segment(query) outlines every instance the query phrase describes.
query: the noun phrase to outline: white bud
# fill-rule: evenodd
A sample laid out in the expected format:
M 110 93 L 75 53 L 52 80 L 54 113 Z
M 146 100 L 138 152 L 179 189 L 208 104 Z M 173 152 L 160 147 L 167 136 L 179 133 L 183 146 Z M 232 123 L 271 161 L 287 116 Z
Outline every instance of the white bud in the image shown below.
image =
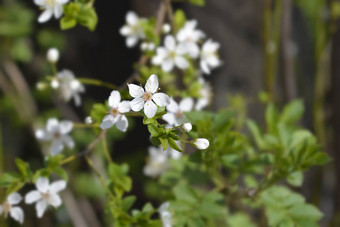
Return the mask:
M 196 139 L 193 143 L 193 145 L 198 149 L 203 150 L 208 148 L 209 146 L 209 141 L 207 139 L 203 138 L 200 138 Z
M 190 123 L 184 123 L 182 126 L 183 130 L 187 132 L 190 132 L 192 129 L 192 124 Z
M 58 49 L 54 48 L 50 48 L 47 52 L 47 60 L 51 63 L 56 63 L 59 59 L 60 54 L 59 53 Z
M 89 125 L 93 123 L 93 120 L 91 116 L 87 116 L 85 119 L 85 124 Z
M 59 82 L 57 79 L 53 79 L 50 84 L 53 89 L 55 89 L 59 88 L 60 83 Z
M 152 42 L 148 44 L 147 49 L 148 51 L 152 51 L 155 50 L 156 47 L 154 43 L 152 43 Z
M 42 82 L 38 82 L 36 85 L 36 87 L 38 90 L 42 90 L 46 89 L 48 85 L 46 83 Z
M 140 47 L 142 51 L 146 51 L 147 50 L 149 45 L 147 44 L 149 43 L 144 42 L 142 43 L 141 43 Z
M 163 24 L 162 29 L 163 33 L 169 33 L 171 31 L 171 27 L 168 23 L 164 23 L 166 24 Z

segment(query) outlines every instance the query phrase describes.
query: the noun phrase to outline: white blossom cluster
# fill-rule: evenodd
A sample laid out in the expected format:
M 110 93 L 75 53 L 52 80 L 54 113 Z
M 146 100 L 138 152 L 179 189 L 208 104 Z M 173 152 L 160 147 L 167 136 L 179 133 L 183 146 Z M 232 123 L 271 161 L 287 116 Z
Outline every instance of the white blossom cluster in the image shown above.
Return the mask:
M 25 204 L 31 204 L 35 203 L 35 208 L 37 213 L 37 217 L 40 218 L 42 217 L 48 207 L 51 206 L 56 208 L 62 205 L 62 201 L 58 193 L 66 188 L 66 181 L 62 180 L 56 181 L 50 184 L 47 178 L 40 177 L 37 180 L 35 185 L 38 190 L 33 190 L 27 193 L 25 197 Z M 17 205 L 23 200 L 21 195 L 17 192 L 13 192 L 7 196 L 7 198 L 0 206 L 0 215 L 3 214 L 7 219 L 8 215 L 21 224 L 23 224 L 24 220 L 24 212 L 22 208 Z
M 197 29 L 197 20 L 189 20 L 184 25 L 177 33 L 173 35 L 169 34 L 171 27 L 169 24 L 164 24 L 162 28 L 163 33 L 166 34 L 164 41 L 164 45 L 156 48 L 154 43 L 146 42 L 141 42 L 141 51 L 152 51 L 156 50 L 155 54 L 152 58 L 152 64 L 160 66 L 164 72 L 171 72 L 175 67 L 183 70 L 189 68 L 189 63 L 188 59 L 192 59 L 199 60 L 199 64 L 201 69 L 204 73 L 209 75 L 212 69 L 216 68 L 222 64 L 218 54 L 220 44 L 210 39 L 204 40 L 207 36 L 201 30 Z M 126 37 L 126 45 L 130 48 L 136 46 L 139 40 L 145 40 L 146 36 L 141 23 L 146 20 L 143 18 L 139 18 L 136 13 L 129 11 L 126 16 L 126 24 L 120 30 L 120 34 Z

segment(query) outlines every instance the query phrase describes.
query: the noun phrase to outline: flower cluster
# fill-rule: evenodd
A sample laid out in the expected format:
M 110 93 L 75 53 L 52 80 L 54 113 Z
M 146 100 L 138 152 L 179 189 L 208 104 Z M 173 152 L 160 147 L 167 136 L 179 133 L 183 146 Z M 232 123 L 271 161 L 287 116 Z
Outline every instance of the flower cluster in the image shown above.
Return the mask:
M 49 180 L 46 178 L 40 177 L 42 178 L 38 178 L 35 185 L 36 185 L 37 190 L 33 190 L 26 194 L 25 199 L 25 203 L 28 204 L 36 203 L 35 208 L 37 213 L 37 217 L 40 218 L 42 217 L 49 205 L 55 208 L 59 207 L 63 203 L 58 193 L 66 188 L 66 181 L 62 180 L 56 181 L 49 185 Z M 5 202 L 2 203 L 0 207 L 0 216 L 2 213 L 6 217 L 9 215 L 15 220 L 22 224 L 23 224 L 24 220 L 24 214 L 23 209 L 17 206 L 22 200 L 22 196 L 19 193 L 15 192 L 8 195 L 8 196 Z

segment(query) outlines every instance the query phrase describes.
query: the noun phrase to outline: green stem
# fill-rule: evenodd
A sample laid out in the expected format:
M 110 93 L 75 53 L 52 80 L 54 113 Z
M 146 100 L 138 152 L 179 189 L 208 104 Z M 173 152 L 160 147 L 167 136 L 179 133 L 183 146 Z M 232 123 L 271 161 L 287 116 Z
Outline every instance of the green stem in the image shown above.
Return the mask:
M 101 81 L 96 79 L 88 78 L 77 78 L 78 81 L 84 84 L 88 84 L 89 85 L 105 87 L 111 89 L 117 89 L 117 86 L 111 83 Z
M 73 127 L 76 128 L 98 128 L 99 126 L 99 124 L 91 124 L 77 123 L 73 123 Z
M 107 159 L 111 164 L 113 161 L 112 159 L 108 148 L 106 136 L 102 139 L 102 141 L 104 153 Z
M 92 170 L 96 175 L 103 186 L 106 190 L 111 199 L 115 200 L 114 199 L 114 195 L 111 192 L 109 188 L 107 186 L 104 179 L 99 172 L 95 167 L 91 159 L 86 155 L 85 154 L 85 159 Z

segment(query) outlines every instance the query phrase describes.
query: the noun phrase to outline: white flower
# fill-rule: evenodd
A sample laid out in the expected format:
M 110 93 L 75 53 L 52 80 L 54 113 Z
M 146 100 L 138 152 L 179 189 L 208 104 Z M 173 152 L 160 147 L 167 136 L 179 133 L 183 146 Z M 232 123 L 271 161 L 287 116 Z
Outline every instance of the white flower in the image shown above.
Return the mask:
M 171 227 L 172 225 L 172 213 L 168 210 L 169 206 L 169 202 L 164 202 L 166 203 L 162 203 L 158 210 L 162 222 L 162 226 L 165 227 Z
M 52 63 L 56 63 L 59 59 L 60 54 L 59 53 L 58 49 L 54 48 L 50 48 L 47 52 L 47 53 L 46 57 L 49 62 Z
M 185 117 L 184 112 L 188 112 L 192 110 L 193 108 L 194 102 L 192 98 L 186 98 L 182 100 L 181 101 L 179 104 L 171 98 L 170 101 L 170 103 L 166 108 L 168 112 L 162 116 L 163 120 L 167 121 L 167 123 L 173 126 L 178 126 L 186 122 L 186 118 Z
M 198 99 L 196 104 L 195 107 L 196 110 L 201 110 L 207 106 L 208 106 L 209 103 L 211 98 L 211 88 L 209 84 L 201 77 L 200 76 L 199 81 L 202 85 L 202 88 L 200 92 L 201 94 L 201 98 Z
M 87 116 L 85 119 L 85 124 L 89 125 L 93 123 L 93 120 L 91 116 Z
M 170 32 L 171 31 L 171 27 L 168 23 L 164 23 L 166 24 L 163 24 L 162 28 L 162 32 L 166 34 Z
M 73 127 L 73 123 L 70 121 L 63 121 L 59 122 L 56 118 L 50 118 L 47 122 L 46 129 L 42 129 L 36 130 L 35 135 L 37 139 L 44 141 L 49 141 L 53 142 L 51 144 L 50 151 L 53 156 L 58 154 L 64 149 L 64 145 L 71 149 L 74 147 L 74 142 L 70 136 L 68 135 L 71 131 Z
M 159 84 L 157 75 L 153 74 L 149 78 L 146 83 L 145 88 L 145 92 L 144 89 L 140 86 L 135 85 L 133 84 L 128 84 L 129 90 L 130 95 L 134 98 L 130 103 L 131 109 L 134 111 L 139 111 L 144 108 L 144 112 L 147 117 L 150 118 L 154 117 L 157 111 L 157 107 L 156 104 L 159 106 L 165 106 L 169 105 L 170 101 L 170 99 L 166 94 L 162 93 L 156 93 L 158 89 Z
M 203 72 L 207 74 L 210 74 L 211 70 L 219 66 L 221 63 L 217 52 L 220 47 L 220 44 L 211 40 L 208 40 L 203 44 L 201 54 L 200 66 Z
M 163 151 L 162 147 L 149 147 L 148 149 L 149 157 L 147 165 L 144 167 L 143 171 L 145 175 L 151 177 L 155 177 L 159 176 L 163 173 L 169 168 L 168 161 L 168 156 L 167 152 Z
M 161 65 L 163 71 L 168 72 L 172 70 L 174 66 L 176 66 L 181 69 L 187 69 L 189 65 L 188 61 L 182 56 L 186 53 L 186 49 L 181 45 L 177 45 L 174 37 L 168 34 L 165 38 L 164 43 L 165 47 L 159 47 L 155 50 L 157 55 L 152 58 L 152 63 L 155 65 Z
M 146 37 L 145 36 L 141 23 L 144 19 L 138 17 L 134 12 L 131 11 L 126 14 L 126 22 L 127 24 L 123 26 L 120 30 L 120 34 L 126 37 L 126 46 L 130 48 L 135 46 L 139 40 L 139 39 L 143 39 Z
M 28 204 L 36 203 L 35 207 L 37 212 L 37 216 L 40 218 L 42 217 L 45 211 L 49 205 L 50 205 L 54 207 L 59 207 L 62 203 L 62 201 L 58 193 L 66 188 L 66 181 L 62 180 L 56 181 L 50 184 L 49 183 L 49 179 L 40 177 L 36 182 L 36 188 L 39 190 L 34 190 L 29 192 L 25 197 L 25 202 Z
M 21 224 L 23 224 L 24 218 L 24 213 L 22 209 L 22 208 L 15 206 L 12 205 L 16 205 L 21 202 L 22 198 L 20 194 L 15 192 L 9 195 L 4 203 L 0 205 L 0 216 L 3 212 L 4 214 L 4 215 L 7 219 L 8 214 L 15 220 L 19 222 Z
M 66 102 L 67 102 L 72 98 L 74 99 L 76 107 L 77 105 L 78 107 L 81 103 L 81 99 L 79 93 L 83 93 L 85 92 L 85 88 L 75 77 L 72 71 L 65 69 L 58 73 L 56 78 L 51 81 L 51 84 L 52 88 L 57 89 L 61 98 Z
M 182 126 L 183 130 L 187 132 L 190 132 L 192 129 L 192 124 L 190 123 L 184 123 Z
M 70 1 L 68 0 L 34 0 L 34 3 L 44 10 L 39 17 L 38 20 L 39 23 L 43 23 L 48 21 L 54 14 L 55 19 L 59 19 L 63 13 L 63 5 Z
M 186 51 L 192 58 L 196 58 L 199 56 L 200 50 L 199 45 L 198 47 L 198 42 L 205 37 L 205 34 L 200 30 L 196 29 L 197 21 L 195 20 L 191 20 L 186 22 L 183 28 L 179 30 L 176 37 Z
M 111 93 L 108 100 L 108 103 L 111 108 L 109 114 L 104 117 L 102 122 L 100 126 L 101 129 L 107 129 L 111 127 L 115 124 L 117 128 L 121 131 L 125 132 L 127 130 L 128 126 L 128 121 L 125 115 L 124 115 L 120 113 L 125 113 L 130 111 L 130 106 L 129 101 L 122 101 L 121 103 L 121 97 L 119 92 L 115 90 L 111 92 Z
M 209 141 L 207 139 L 203 138 L 200 138 L 196 139 L 194 142 L 193 140 L 193 145 L 198 149 L 203 150 L 208 148 L 209 146 Z

